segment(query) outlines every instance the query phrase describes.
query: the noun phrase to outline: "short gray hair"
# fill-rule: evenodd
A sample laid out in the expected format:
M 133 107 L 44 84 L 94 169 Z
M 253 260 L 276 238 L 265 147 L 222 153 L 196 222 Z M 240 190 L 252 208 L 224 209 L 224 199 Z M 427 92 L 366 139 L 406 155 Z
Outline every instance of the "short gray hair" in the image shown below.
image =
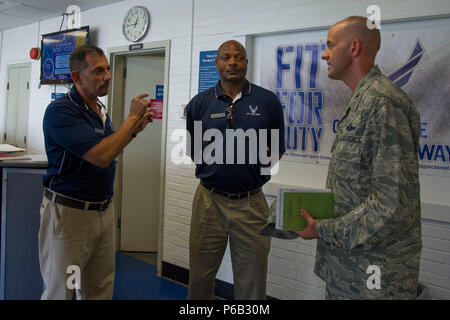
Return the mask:
M 73 50 L 69 57 L 69 67 L 71 72 L 76 71 L 80 72 L 84 70 L 87 66 L 86 57 L 87 54 L 97 55 L 100 56 L 104 55 L 104 53 L 102 49 L 95 46 L 89 45 L 83 45 Z

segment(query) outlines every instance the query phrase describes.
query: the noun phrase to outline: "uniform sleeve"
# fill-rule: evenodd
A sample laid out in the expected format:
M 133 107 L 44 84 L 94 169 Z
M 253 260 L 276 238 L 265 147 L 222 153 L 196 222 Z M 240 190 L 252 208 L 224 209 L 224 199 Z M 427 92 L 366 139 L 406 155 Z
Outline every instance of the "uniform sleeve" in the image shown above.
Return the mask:
M 410 182 L 416 178 L 411 173 L 417 158 L 415 142 L 413 132 L 419 128 L 411 128 L 408 118 L 399 108 L 394 106 L 387 100 L 383 98 L 377 100 L 366 127 L 365 134 L 362 141 L 369 149 L 369 155 L 373 157 L 370 175 L 370 183 L 367 187 L 367 197 L 363 203 L 345 215 L 338 218 L 318 221 L 316 227 L 322 241 L 332 247 L 341 247 L 351 249 L 361 246 L 365 248 L 370 248 L 393 233 L 400 234 L 402 230 L 413 222 L 416 217 L 412 211 L 418 211 L 413 208 L 407 209 L 410 195 L 405 190 L 413 191 L 417 186 Z
M 91 124 L 77 112 L 66 106 L 59 106 L 54 108 L 49 115 L 50 117 L 49 128 L 51 139 L 53 140 L 59 145 L 66 150 L 80 158 L 93 147 L 101 141 L 103 137 L 97 133 Z

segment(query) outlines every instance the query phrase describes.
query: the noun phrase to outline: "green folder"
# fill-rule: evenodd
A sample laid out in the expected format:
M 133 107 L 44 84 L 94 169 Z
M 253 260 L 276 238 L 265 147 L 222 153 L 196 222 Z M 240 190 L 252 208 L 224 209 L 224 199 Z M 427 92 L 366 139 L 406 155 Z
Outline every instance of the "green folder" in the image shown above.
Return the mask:
M 306 209 L 314 219 L 324 219 L 333 218 L 333 193 L 329 192 L 282 192 L 283 200 L 283 230 L 301 230 L 307 227 L 307 221 L 300 215 L 300 209 Z

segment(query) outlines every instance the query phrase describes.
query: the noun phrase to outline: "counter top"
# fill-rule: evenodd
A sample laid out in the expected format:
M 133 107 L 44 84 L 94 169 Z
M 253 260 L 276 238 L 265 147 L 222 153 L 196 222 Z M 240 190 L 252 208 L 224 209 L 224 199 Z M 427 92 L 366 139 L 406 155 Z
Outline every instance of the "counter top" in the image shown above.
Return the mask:
M 47 156 L 44 154 L 29 154 L 25 156 L 29 159 L 16 159 L 0 160 L 0 168 L 39 168 L 46 169 L 47 167 Z

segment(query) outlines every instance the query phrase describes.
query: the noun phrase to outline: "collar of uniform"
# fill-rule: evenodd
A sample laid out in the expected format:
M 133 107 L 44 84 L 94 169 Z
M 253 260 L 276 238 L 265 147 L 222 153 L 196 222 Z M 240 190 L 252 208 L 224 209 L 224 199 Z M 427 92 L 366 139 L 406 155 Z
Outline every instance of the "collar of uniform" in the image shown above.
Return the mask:
M 251 92 L 251 83 L 247 80 L 246 79 L 243 87 L 241 91 L 242 95 L 249 95 Z M 219 98 L 224 96 L 224 95 L 221 88 L 220 81 L 219 79 L 215 87 L 215 92 L 216 98 Z
M 351 99 L 356 98 L 363 94 L 363 93 L 378 77 L 382 75 L 381 71 L 378 66 L 379 65 L 374 65 L 366 74 L 361 80 L 356 88 L 353 93 Z
M 74 102 L 80 107 L 84 106 L 88 112 L 89 108 L 88 106 L 87 106 L 82 98 L 76 89 L 75 85 L 73 85 L 70 91 L 70 96 L 73 101 Z M 106 113 L 106 109 L 104 105 L 97 99 L 97 104 L 101 111 Z
M 89 108 L 85 105 L 84 101 L 76 89 L 75 85 L 73 85 L 70 91 L 70 96 L 73 101 L 74 102 L 80 107 L 84 106 L 88 109 Z
M 344 119 L 349 112 L 351 110 L 355 111 L 355 108 L 357 108 L 358 104 L 353 101 L 356 100 L 360 98 L 363 94 L 378 77 L 382 74 L 378 66 L 374 65 L 366 74 L 361 80 L 358 85 L 354 91 L 340 120 L 341 121 Z

